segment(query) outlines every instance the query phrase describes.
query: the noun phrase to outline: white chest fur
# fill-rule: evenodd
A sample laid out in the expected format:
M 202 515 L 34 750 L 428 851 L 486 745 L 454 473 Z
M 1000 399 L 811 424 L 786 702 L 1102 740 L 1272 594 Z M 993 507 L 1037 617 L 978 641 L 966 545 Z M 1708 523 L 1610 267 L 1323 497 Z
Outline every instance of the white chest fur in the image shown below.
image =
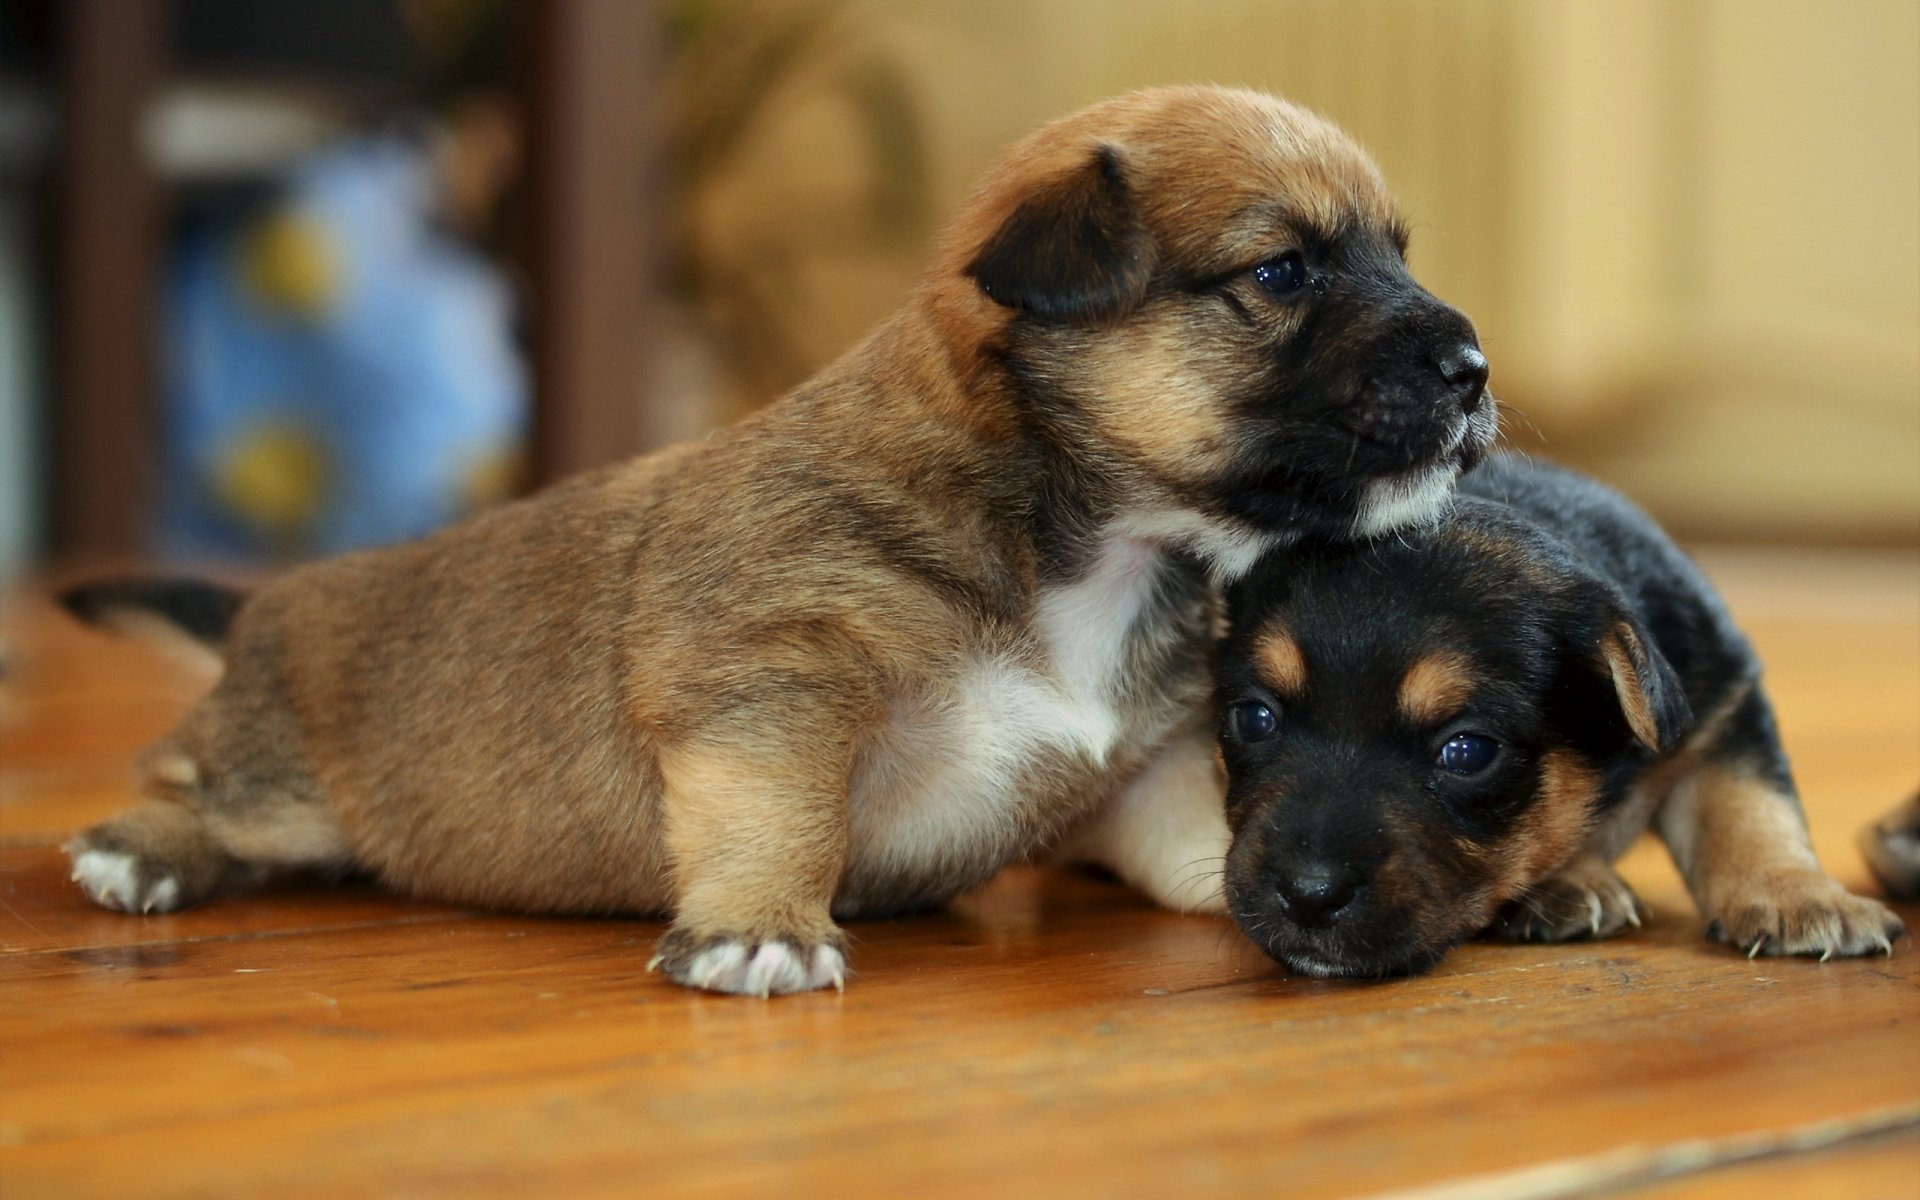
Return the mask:
M 1137 537 L 1115 535 L 1104 539 L 1090 569 L 1073 583 L 1044 591 L 1037 603 L 1029 647 L 981 653 L 949 685 L 898 700 L 889 724 L 856 772 L 850 801 L 855 867 L 888 875 L 938 875 L 957 863 L 987 856 L 1001 863 L 1033 848 L 1018 843 L 1032 823 L 1023 810 L 1033 799 L 1024 785 L 1038 761 L 1068 759 L 1098 770 L 1107 765 L 1125 731 L 1128 648 L 1166 564 L 1161 546 Z

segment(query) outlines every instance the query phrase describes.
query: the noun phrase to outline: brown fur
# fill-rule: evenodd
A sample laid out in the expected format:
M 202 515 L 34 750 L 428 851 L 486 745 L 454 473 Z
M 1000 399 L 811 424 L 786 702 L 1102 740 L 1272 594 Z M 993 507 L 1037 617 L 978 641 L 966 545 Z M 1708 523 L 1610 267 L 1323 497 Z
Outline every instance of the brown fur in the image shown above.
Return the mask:
M 1437 723 L 1457 711 L 1471 693 L 1474 681 L 1474 674 L 1471 661 L 1458 653 L 1444 651 L 1423 656 L 1412 663 L 1403 677 L 1397 697 L 1397 706 L 1407 720 L 1417 725 Z
M 1882 904 L 1850 893 L 1819 866 L 1795 799 L 1771 781 L 1733 761 L 1710 762 L 1680 783 L 1658 815 L 1656 825 L 1669 846 L 1700 912 L 1709 919 L 1709 935 L 1754 954 L 1859 954 L 1878 947 L 1889 951 L 1900 926 Z
M 1631 626 L 1623 622 L 1617 624 L 1601 644 L 1600 652 L 1614 685 L 1624 717 L 1634 734 L 1648 749 L 1657 751 L 1662 749 L 1656 718 L 1636 663 L 1645 660 L 1645 651 Z
M 1535 799 L 1521 822 L 1501 844 L 1498 853 L 1486 858 L 1493 871 L 1486 900 L 1488 908 L 1480 923 L 1490 919 L 1496 906 L 1513 899 L 1535 881 L 1543 879 L 1575 857 L 1588 833 L 1593 805 L 1599 793 L 1598 772 L 1572 752 L 1558 748 L 1543 755 Z
M 1277 694 L 1284 697 L 1297 697 L 1306 691 L 1307 677 L 1305 659 L 1299 644 L 1287 631 L 1276 627 L 1262 632 L 1254 645 L 1255 663 L 1264 683 Z
M 227 674 L 168 742 L 168 761 L 194 766 L 149 783 L 229 862 L 352 865 L 420 895 L 530 911 L 674 913 L 658 962 L 678 981 L 728 990 L 783 991 L 840 982 L 836 915 L 887 912 L 933 904 L 1070 835 L 1158 894 L 1177 882 L 1164 857 L 1224 843 L 1217 814 L 1183 837 L 1098 835 L 1103 812 L 1133 831 L 1157 829 L 1128 789 L 1135 776 L 1196 793 L 1169 800 L 1182 812 L 1217 810 L 1220 787 L 1203 731 L 1179 731 L 1205 704 L 1206 581 L 1181 540 L 1203 525 L 1226 558 L 1268 536 L 1200 505 L 1242 446 L 1246 381 L 1293 334 L 1302 310 L 1266 302 L 1252 321 L 1183 289 L 1186 280 L 1245 271 L 1318 230 L 1381 230 L 1402 237 L 1377 171 L 1340 132 L 1313 115 L 1256 93 L 1194 87 L 1145 92 L 1106 103 L 1035 132 L 981 184 L 941 242 L 925 283 L 866 341 L 774 405 L 703 442 L 580 478 L 420 542 L 304 567 L 250 598 L 226 639 Z M 1073 319 L 1024 325 L 1000 275 L 1030 269 L 1060 256 Z M 1072 639 L 1121 601 L 1146 607 L 1098 653 L 1093 683 Z M 1105 570 L 1121 580 L 1049 626 L 1045 606 Z M 76 857 L 133 832 L 131 815 L 76 840 Z M 1038 428 L 1033 395 L 1065 396 Z M 1254 283 L 1215 284 L 1254 304 Z
M 1858 844 L 1871 870 L 1891 897 L 1909 902 L 1920 901 L 1920 794 L 1916 794 L 1900 806 L 1860 831 Z

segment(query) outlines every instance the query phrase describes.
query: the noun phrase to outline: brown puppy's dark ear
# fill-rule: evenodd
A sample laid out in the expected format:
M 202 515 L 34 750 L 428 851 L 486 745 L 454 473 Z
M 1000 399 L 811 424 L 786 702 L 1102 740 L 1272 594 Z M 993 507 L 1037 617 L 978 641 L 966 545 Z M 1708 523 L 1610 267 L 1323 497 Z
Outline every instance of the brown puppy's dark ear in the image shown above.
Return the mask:
M 1616 615 L 1602 636 L 1599 651 L 1602 668 L 1609 674 L 1627 724 L 1634 736 L 1649 750 L 1658 752 L 1669 747 L 1680 737 L 1691 721 L 1691 710 L 1678 675 L 1663 654 L 1648 642 L 1630 619 Z
M 1119 149 L 1101 143 L 1086 164 L 1044 185 L 1025 197 L 965 270 L 996 303 L 1052 321 L 1087 321 L 1113 317 L 1142 301 L 1154 261 L 1154 248 L 1134 206 Z

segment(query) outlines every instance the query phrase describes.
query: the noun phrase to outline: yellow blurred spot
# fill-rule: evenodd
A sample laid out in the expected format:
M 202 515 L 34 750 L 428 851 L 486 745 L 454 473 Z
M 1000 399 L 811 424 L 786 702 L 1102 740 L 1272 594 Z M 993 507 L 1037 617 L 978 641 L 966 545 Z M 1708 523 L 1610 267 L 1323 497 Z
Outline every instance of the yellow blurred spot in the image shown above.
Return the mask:
M 518 491 L 524 478 L 526 464 L 523 455 L 518 450 L 503 450 L 478 457 L 468 467 L 462 477 L 461 499 L 467 511 L 476 510 L 504 500 Z
M 240 252 L 240 271 L 244 287 L 264 305 L 305 317 L 318 317 L 329 307 L 339 288 L 338 262 L 328 230 L 322 224 L 290 212 L 274 215 L 259 222 L 245 237 Z
M 216 462 L 214 489 L 221 502 L 234 513 L 265 532 L 284 537 L 300 534 L 312 525 L 325 496 L 329 466 L 324 448 L 309 434 L 296 428 L 268 426 L 255 429 L 232 442 Z

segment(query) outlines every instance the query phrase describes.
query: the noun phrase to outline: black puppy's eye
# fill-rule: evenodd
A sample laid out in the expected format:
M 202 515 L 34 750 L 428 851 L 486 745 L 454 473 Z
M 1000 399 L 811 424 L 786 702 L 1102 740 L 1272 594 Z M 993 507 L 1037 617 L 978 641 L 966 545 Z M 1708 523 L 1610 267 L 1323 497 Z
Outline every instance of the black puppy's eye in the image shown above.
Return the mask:
M 1267 704 L 1257 701 L 1248 700 L 1236 702 L 1227 711 L 1227 723 L 1230 734 L 1236 740 L 1243 743 L 1255 743 L 1267 741 L 1274 736 L 1278 727 L 1278 716 Z
M 1476 775 L 1488 769 L 1499 755 L 1500 743 L 1492 738 L 1477 734 L 1463 733 L 1454 736 L 1443 745 L 1436 762 L 1442 769 L 1456 775 L 1467 776 Z
M 1291 251 L 1256 267 L 1252 272 L 1255 282 L 1274 299 L 1294 300 L 1302 293 L 1310 281 L 1304 257 L 1299 251 Z

